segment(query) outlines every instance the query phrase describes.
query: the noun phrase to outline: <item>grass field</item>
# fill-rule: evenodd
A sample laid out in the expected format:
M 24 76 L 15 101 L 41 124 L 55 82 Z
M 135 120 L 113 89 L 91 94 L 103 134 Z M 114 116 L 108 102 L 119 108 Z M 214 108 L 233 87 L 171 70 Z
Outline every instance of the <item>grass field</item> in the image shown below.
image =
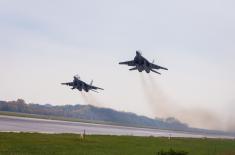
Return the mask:
M 187 152 L 191 155 L 235 155 L 235 140 L 210 139 L 174 138 L 170 140 L 166 138 L 143 137 L 123 136 L 108 136 L 94 135 L 86 136 L 85 140 L 80 140 L 80 135 L 72 134 L 50 134 L 28 133 L 0 133 L 0 155 L 157 155 L 157 152 L 161 150 L 169 150 L 171 147 L 175 150 L 182 150 Z

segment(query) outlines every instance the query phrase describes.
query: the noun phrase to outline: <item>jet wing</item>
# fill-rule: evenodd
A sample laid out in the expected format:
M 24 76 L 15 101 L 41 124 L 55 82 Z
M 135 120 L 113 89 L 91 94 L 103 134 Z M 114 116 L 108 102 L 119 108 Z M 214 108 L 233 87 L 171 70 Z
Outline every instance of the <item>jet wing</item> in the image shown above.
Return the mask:
M 75 84 L 73 82 L 70 82 L 66 83 L 60 83 L 63 85 L 73 86 Z
M 90 86 L 92 90 L 93 89 L 98 89 L 103 90 L 105 89 L 94 86 Z
M 93 84 L 90 85 L 86 83 L 85 82 L 85 88 L 86 86 L 89 90 L 96 89 L 94 90 L 98 89 L 103 90 L 105 89 L 101 88 L 91 85 Z
M 124 64 L 130 66 L 135 66 L 135 64 L 133 60 L 131 61 L 120 62 L 119 64 Z
M 159 66 L 155 64 L 151 63 L 151 67 L 154 69 L 160 69 L 169 70 L 167 68 Z

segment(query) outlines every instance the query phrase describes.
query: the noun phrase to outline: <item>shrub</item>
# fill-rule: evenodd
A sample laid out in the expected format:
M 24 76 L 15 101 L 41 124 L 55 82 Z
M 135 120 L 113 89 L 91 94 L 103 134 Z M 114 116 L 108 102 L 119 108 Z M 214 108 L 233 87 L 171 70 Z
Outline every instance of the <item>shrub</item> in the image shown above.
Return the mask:
M 168 150 L 170 151 L 166 151 L 160 150 L 162 151 L 157 152 L 157 155 L 187 155 L 188 153 L 189 152 L 181 151 L 176 151 L 172 149 Z

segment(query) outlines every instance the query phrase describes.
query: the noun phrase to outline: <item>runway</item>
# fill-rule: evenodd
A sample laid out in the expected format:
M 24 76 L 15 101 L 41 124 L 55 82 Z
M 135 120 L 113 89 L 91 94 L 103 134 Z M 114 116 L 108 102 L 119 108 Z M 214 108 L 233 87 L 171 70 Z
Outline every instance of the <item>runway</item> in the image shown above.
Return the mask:
M 209 135 L 179 131 L 175 131 L 155 129 L 142 128 L 130 127 L 110 125 L 98 124 L 87 123 L 77 122 L 62 121 L 54 120 L 41 119 L 31 118 L 20 117 L 0 115 L 0 131 L 3 132 L 27 132 L 50 133 L 74 133 L 78 134 L 83 132 L 85 130 L 86 134 L 97 135 L 124 135 L 143 136 L 166 137 L 184 137 L 201 138 L 205 137 L 210 138 L 233 138 L 231 137 L 222 136 L 214 135 Z

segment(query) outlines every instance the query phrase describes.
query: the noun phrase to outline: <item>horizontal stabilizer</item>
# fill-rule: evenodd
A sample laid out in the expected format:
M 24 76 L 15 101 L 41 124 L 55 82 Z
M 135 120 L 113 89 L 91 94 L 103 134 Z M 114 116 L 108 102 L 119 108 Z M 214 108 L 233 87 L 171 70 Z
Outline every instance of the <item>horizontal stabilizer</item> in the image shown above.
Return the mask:
M 90 90 L 93 91 L 97 93 L 99 93 L 99 92 L 92 89 Z
M 136 67 L 129 69 L 130 71 L 135 70 L 137 70 L 137 67 Z
M 160 69 L 168 70 L 168 69 L 163 67 Z
M 104 90 L 103 88 L 96 87 L 97 89 Z
M 132 60 L 133 61 L 120 62 L 118 63 L 120 64 L 124 64 L 130 66 L 135 66 L 135 62 Z
M 162 74 L 152 69 L 150 70 L 153 72 L 158 74 Z

